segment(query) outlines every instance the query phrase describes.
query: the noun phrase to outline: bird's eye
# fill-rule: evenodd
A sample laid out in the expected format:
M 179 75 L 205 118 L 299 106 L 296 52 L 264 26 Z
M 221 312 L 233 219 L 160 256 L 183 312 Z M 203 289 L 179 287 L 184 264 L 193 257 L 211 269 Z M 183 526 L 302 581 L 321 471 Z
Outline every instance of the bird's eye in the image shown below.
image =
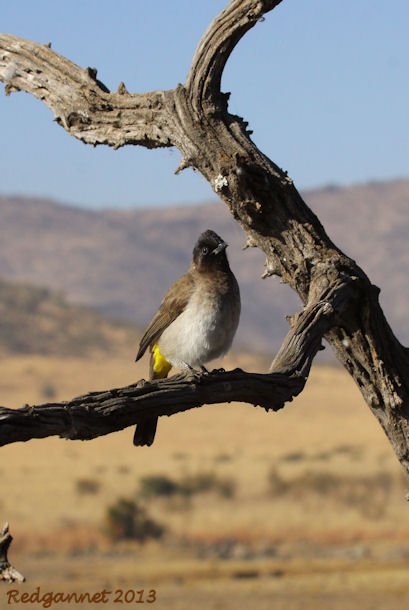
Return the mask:
M 209 251 L 210 250 L 206 247 L 203 247 L 202 249 L 202 253 L 203 255 L 207 255 Z

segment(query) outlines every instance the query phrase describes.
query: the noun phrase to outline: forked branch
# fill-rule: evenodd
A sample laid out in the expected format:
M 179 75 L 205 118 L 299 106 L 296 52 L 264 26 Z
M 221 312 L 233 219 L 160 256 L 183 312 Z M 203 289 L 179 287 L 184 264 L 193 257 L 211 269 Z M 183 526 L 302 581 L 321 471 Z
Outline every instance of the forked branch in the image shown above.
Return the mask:
M 232 400 L 247 401 L 274 409 L 303 388 L 296 384 L 305 377 L 323 334 L 360 388 L 365 399 L 386 433 L 402 465 L 409 474 L 409 353 L 395 337 L 384 316 L 378 300 L 378 291 L 355 262 L 346 256 L 332 243 L 318 219 L 307 206 L 287 174 L 263 154 L 250 139 L 246 121 L 228 112 L 227 96 L 220 91 L 222 72 L 232 50 L 243 35 L 280 2 L 275 0 L 232 0 L 213 22 L 199 43 L 185 84 L 168 91 L 130 94 L 122 84 L 116 93 L 111 93 L 98 81 L 95 70 L 81 68 L 57 54 L 50 47 L 6 35 L 0 35 L 0 77 L 8 93 L 19 90 L 27 91 L 43 101 L 54 111 L 57 121 L 70 134 L 89 144 L 106 144 L 115 148 L 131 143 L 149 147 L 176 146 L 183 155 L 179 170 L 192 166 L 206 178 L 247 234 L 248 243 L 261 249 L 266 255 L 266 276 L 278 275 L 300 295 L 307 316 L 315 312 L 320 330 L 313 335 L 314 341 L 305 343 L 301 324 L 304 314 L 296 321 L 297 336 L 288 337 L 274 363 L 274 375 L 260 376 L 235 371 L 206 377 L 177 377 L 164 382 L 125 389 L 121 409 L 124 426 L 139 422 L 147 405 L 159 415 L 171 412 L 173 403 L 189 408 L 207 402 Z M 81 405 L 50 405 L 15 412 L 24 437 L 24 422 L 39 422 L 47 409 L 49 414 L 40 425 L 54 430 L 53 434 L 74 435 L 70 414 L 76 413 L 75 426 L 83 425 L 87 439 L 93 435 L 94 417 L 102 421 L 119 397 L 108 394 L 109 408 L 98 413 L 98 405 L 103 404 L 105 394 L 91 394 Z M 3 410 L 3 432 L 8 420 L 10 434 L 19 435 L 10 410 Z M 342 307 L 336 306 L 328 296 L 335 289 L 334 300 L 340 286 L 349 286 L 342 294 Z M 56 408 L 65 423 L 61 428 L 53 421 L 52 408 Z M 285 389 L 283 394 L 275 395 L 278 380 Z M 330 303 L 323 310 L 319 303 Z M 2 435 L 3 442 L 7 442 L 7 434 Z

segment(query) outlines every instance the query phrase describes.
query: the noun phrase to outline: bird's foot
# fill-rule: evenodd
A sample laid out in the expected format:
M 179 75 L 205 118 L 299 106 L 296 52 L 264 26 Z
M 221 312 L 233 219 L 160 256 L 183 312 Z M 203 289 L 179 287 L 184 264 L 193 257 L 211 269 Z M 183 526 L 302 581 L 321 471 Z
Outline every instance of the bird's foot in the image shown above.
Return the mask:
M 186 362 L 183 362 L 183 366 L 187 369 L 192 373 L 196 373 L 197 372 L 191 365 Z
M 184 361 L 184 366 L 188 369 L 190 373 L 194 374 L 201 373 L 205 375 L 211 374 L 210 373 L 210 371 L 203 365 L 201 364 L 198 369 L 191 366 L 191 365 L 185 362 Z
M 200 365 L 202 366 L 200 368 L 202 373 L 208 375 L 213 374 L 224 373 L 226 372 L 224 368 L 219 368 L 211 370 L 211 371 L 207 369 L 204 365 Z

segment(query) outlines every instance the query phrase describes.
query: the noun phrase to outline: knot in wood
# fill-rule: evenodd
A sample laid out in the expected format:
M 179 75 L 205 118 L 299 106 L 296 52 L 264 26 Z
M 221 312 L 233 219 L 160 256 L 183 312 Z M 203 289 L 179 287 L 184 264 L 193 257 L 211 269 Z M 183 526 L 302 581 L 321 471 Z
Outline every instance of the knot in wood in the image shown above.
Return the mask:
M 75 127 L 79 127 L 89 125 L 91 124 L 91 120 L 89 116 L 84 113 L 80 111 L 75 111 L 68 114 L 66 118 L 66 123 L 68 128 Z
M 325 301 L 321 310 L 323 315 L 328 317 L 334 314 L 335 312 L 334 308 L 331 303 Z

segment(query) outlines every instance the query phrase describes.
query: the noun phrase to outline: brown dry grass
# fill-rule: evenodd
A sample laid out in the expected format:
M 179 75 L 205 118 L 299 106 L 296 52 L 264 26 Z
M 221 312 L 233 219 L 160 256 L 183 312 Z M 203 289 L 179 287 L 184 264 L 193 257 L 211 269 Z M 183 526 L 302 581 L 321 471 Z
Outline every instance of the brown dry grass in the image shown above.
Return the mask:
M 387 589 L 386 607 L 396 609 L 394 598 L 409 593 L 409 585 L 403 575 L 409 547 L 408 509 L 400 468 L 379 426 L 365 406 L 356 387 L 341 369 L 315 368 L 304 393 L 276 415 L 245 405 L 210 406 L 160 421 L 157 439 L 153 448 L 133 448 L 131 429 L 89 442 L 71 442 L 54 438 L 2 447 L 0 467 L 3 493 L 0 499 L 0 521 L 10 521 L 13 535 L 12 560 L 30 579 L 30 585 L 57 583 L 65 590 L 99 588 L 107 580 L 113 587 L 138 582 L 152 587 L 156 582 L 167 602 L 158 608 L 270 608 L 267 600 L 276 599 L 275 608 L 367 608 L 365 600 L 377 599 L 377 588 Z M 16 356 L 1 361 L 0 402 L 13 407 L 44 402 L 44 388 L 51 384 L 60 400 L 95 389 L 125 385 L 146 374 L 146 362 L 134 366 L 132 352 L 108 359 L 101 356 L 89 360 Z M 151 515 L 168 526 L 169 534 L 163 544 L 117 546 L 114 553 L 101 531 L 107 506 L 121 496 L 142 500 L 138 495 L 140 478 L 161 473 L 177 479 L 204 472 L 235 480 L 236 490 L 233 498 L 224 498 L 214 493 L 200 494 L 189 500 L 152 498 L 147 505 Z M 250 562 L 239 557 L 224 562 L 218 554 L 219 545 L 228 540 L 255 553 Z M 231 360 L 232 365 L 243 364 L 244 368 L 262 370 L 266 363 L 248 356 L 244 362 Z M 80 481 L 96 482 L 92 493 L 79 493 Z M 278 554 L 276 558 L 260 557 L 259 550 L 267 546 Z M 350 604 L 341 606 L 342 592 L 350 588 Z M 92 566 L 84 553 L 92 553 Z

